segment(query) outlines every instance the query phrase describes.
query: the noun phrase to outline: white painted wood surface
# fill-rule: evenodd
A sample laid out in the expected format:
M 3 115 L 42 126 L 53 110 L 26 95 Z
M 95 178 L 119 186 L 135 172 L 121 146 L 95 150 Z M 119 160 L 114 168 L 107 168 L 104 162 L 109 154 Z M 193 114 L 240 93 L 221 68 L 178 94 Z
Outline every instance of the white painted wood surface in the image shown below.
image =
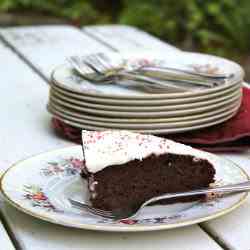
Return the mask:
M 162 41 L 159 39 L 143 31 L 133 27 L 124 25 L 110 25 L 106 26 L 85 26 L 82 30 L 88 34 L 102 42 L 104 42 L 107 46 L 111 46 L 115 51 L 122 52 L 130 50 L 136 50 L 136 51 L 140 50 L 151 49 L 158 50 L 164 53 L 164 51 L 173 51 L 180 50 L 175 47 Z
M 37 153 L 68 145 L 71 143 L 54 136 L 54 134 L 50 126 L 50 117 L 46 110 L 46 105 L 48 97 L 48 87 L 44 81 L 27 65 L 16 55 L 9 49 L 0 44 L 0 55 L 2 59 L 0 61 L 1 75 L 0 94 L 1 106 L 0 104 L 1 126 L 0 146 L 2 150 L 0 160 L 0 173 L 16 161 Z
M 0 249 L 7 250 L 15 250 L 15 248 L 6 231 L 3 225 L 0 220 Z
M 0 66 L 2 69 L 2 78 L 6 84 L 0 84 L 0 91 L 1 109 L 2 120 L 1 133 L 1 170 L 6 169 L 11 163 L 31 155 L 44 151 L 71 144 L 55 136 L 50 128 L 49 117 L 45 109 L 48 93 L 48 87 L 43 79 L 39 76 L 26 64 L 10 50 L 1 45 L 0 50 L 0 55 L 6 60 L 0 60 Z M 221 249 L 218 244 L 196 225 L 186 228 L 168 231 L 150 233 L 130 234 L 125 233 L 119 234 L 101 233 L 65 228 L 40 221 L 24 214 L 5 204 L 1 206 L 1 211 L 18 243 L 20 248 L 25 250 L 42 249 L 54 250 L 55 249 L 65 250 L 72 249 L 137 249 L 141 248 L 152 249 L 152 241 L 154 245 L 154 249 L 164 249 L 168 246 L 172 249 L 200 249 L 200 243 L 207 247 L 203 248 L 215 250 Z M 65 43 L 59 42 L 64 46 L 58 46 L 54 45 L 52 51 L 46 41 L 46 46 L 38 39 L 39 45 L 34 45 L 33 38 L 28 41 L 22 33 L 28 34 L 25 29 L 10 29 L 10 35 L 6 29 L 2 33 L 8 41 L 12 41 L 12 46 L 23 56 L 35 65 L 36 68 L 41 70 L 41 73 L 48 77 L 47 70 L 50 71 L 56 64 L 60 63 L 63 57 L 69 53 L 65 45 L 71 46 L 74 42 L 75 36 L 71 36 L 72 42 L 67 32 L 71 33 L 76 32 L 74 28 L 72 32 L 68 26 L 63 32 L 67 38 Z M 52 35 L 57 32 L 55 27 L 49 29 L 43 27 L 41 32 L 38 28 L 31 31 L 39 34 L 44 33 Z M 62 32 L 62 27 L 59 27 L 58 33 Z M 29 34 L 32 29 L 28 28 Z M 51 68 L 47 67 L 49 62 Z M 33 37 L 33 34 L 27 37 Z M 83 47 L 87 48 L 87 44 Z M 35 61 L 38 57 L 39 61 Z M 18 46 L 15 45 L 16 41 Z
M 49 126 L 49 116 L 45 110 L 48 92 L 48 88 L 44 80 L 10 50 L 0 45 L 0 57 L 6 60 L 0 60 L 1 76 L 6 84 L 0 84 L 0 110 L 2 117 L 0 144 L 1 148 L 0 169 L 5 169 L 13 162 L 39 152 L 71 144 L 55 136 Z M 209 236 L 196 225 L 190 227 L 169 231 L 135 234 L 121 234 L 99 233 L 65 228 L 39 221 L 21 213 L 5 205 L 1 209 L 10 228 L 19 242 L 21 249 L 30 250 L 34 246 L 38 246 L 34 249 L 58 249 L 62 250 L 71 249 L 163 249 L 208 249 L 222 249 Z M 133 47 L 131 42 L 124 42 L 125 45 L 120 46 L 121 41 L 117 43 L 117 39 L 112 40 L 112 35 L 106 42 L 110 42 L 110 47 L 100 43 L 101 38 L 94 39 L 74 28 L 61 26 L 45 27 L 37 27 L 0 29 L 0 33 L 12 48 L 37 70 L 44 78 L 48 79 L 51 71 L 55 66 L 63 62 L 66 56 L 79 53 L 102 51 L 106 51 L 117 47 L 116 51 L 124 51 Z M 237 247 L 237 240 L 241 242 L 239 225 L 236 238 L 230 235 L 229 227 L 234 228 L 235 223 L 240 223 L 237 216 L 228 220 L 232 214 L 208 223 L 203 223 L 203 227 L 228 246 L 238 250 L 250 249 L 250 238 L 245 237 L 244 242 Z M 115 35 L 120 26 L 111 26 L 113 37 L 120 36 Z M 248 228 L 250 224 L 250 216 L 246 215 L 244 223 L 248 225 L 244 229 Z M 143 39 L 143 43 L 151 38 L 139 39 L 139 34 L 136 39 L 136 45 Z M 239 161 L 246 161 L 245 156 L 236 155 Z M 125 28 L 129 34 L 130 28 L 121 26 L 123 34 Z M 130 40 L 137 36 L 125 34 Z M 152 40 L 147 42 L 148 49 L 153 44 Z M 245 206 L 234 212 L 239 213 Z M 224 223 L 228 225 L 226 230 L 224 227 Z M 87 27 L 89 33 L 92 27 Z M 103 27 L 107 33 L 108 27 Z M 246 210 L 250 208 L 246 203 Z
M 78 29 L 70 26 L 37 26 L 35 27 L 24 27 L 1 29 L 0 33 L 8 43 L 12 45 L 20 55 L 28 61 L 33 63 L 31 64 L 49 80 L 51 72 L 54 69 L 55 65 L 59 65 L 66 62 L 66 57 L 71 55 L 105 51 L 109 50 L 98 42 L 89 37 Z
M 201 245 L 203 250 L 222 250 L 213 240 L 197 226 L 187 227 L 180 229 L 165 231 L 138 233 L 121 233 L 101 232 L 73 229 L 47 223 L 30 217 L 5 204 L 2 209 L 7 216 L 11 216 L 16 219 L 9 220 L 10 225 L 14 230 L 17 239 L 21 248 L 27 250 L 98 250 L 137 250 L 141 249 L 148 250 L 163 250 L 167 249 L 174 250 L 201 250 Z

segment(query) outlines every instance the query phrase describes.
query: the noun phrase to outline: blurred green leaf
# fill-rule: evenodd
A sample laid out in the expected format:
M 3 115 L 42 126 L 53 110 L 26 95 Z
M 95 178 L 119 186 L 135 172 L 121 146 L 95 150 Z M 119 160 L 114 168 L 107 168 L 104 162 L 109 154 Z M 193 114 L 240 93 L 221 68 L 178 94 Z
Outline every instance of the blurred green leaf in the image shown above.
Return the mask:
M 37 12 L 64 18 L 74 21 L 82 25 L 90 24 L 111 23 L 121 23 L 136 26 L 178 46 L 182 46 L 186 49 L 194 49 L 219 55 L 224 55 L 231 57 L 250 52 L 250 0 L 244 0 L 162 0 L 81 0 L 0 0 L 0 12 L 23 11 L 29 11 L 33 13 Z

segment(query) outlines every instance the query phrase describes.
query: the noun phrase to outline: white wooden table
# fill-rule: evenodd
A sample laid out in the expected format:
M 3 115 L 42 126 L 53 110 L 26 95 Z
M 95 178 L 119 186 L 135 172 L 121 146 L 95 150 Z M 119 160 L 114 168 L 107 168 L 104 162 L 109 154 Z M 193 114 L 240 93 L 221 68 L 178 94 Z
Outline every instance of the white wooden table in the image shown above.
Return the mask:
M 0 74 L 1 78 L 0 91 L 0 109 L 1 119 L 0 142 L 0 174 L 16 161 L 41 152 L 73 144 L 57 137 L 50 127 L 50 117 L 45 108 L 48 96 L 48 83 L 51 71 L 57 65 L 63 62 L 66 56 L 79 53 L 87 53 L 101 51 L 115 51 L 122 53 L 127 50 L 159 50 L 164 51 L 177 49 L 137 29 L 126 26 L 114 26 L 92 26 L 86 27 L 81 30 L 70 26 L 49 26 L 10 28 L 0 29 Z M 218 219 L 204 223 L 174 230 L 142 233 L 106 233 L 72 229 L 47 223 L 31 217 L 20 212 L 6 204 L 0 197 L 0 250 L 7 250 L 19 249 L 24 250 L 62 250 L 123 249 L 137 249 L 204 250 L 234 249 L 241 250 L 250 250 L 250 199 L 240 208 L 230 214 Z M 249 152 L 238 154 L 223 154 L 223 156 L 231 159 L 240 165 L 250 174 L 250 159 Z

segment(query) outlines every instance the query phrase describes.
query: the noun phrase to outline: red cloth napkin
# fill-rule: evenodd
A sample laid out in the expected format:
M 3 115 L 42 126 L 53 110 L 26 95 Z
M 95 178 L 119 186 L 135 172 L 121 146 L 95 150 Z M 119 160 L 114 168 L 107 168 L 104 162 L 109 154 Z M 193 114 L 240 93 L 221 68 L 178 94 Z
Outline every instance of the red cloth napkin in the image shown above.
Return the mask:
M 164 137 L 193 146 L 194 147 L 203 149 L 209 151 L 242 151 L 250 148 L 250 89 L 243 87 L 243 94 L 242 103 L 238 113 L 234 117 L 227 121 L 221 124 L 206 128 L 180 134 L 168 135 L 164 136 Z M 77 143 L 81 143 L 81 129 L 77 128 L 71 126 L 66 124 L 53 116 L 52 121 L 52 125 L 55 131 L 60 135 L 64 136 L 64 137 Z

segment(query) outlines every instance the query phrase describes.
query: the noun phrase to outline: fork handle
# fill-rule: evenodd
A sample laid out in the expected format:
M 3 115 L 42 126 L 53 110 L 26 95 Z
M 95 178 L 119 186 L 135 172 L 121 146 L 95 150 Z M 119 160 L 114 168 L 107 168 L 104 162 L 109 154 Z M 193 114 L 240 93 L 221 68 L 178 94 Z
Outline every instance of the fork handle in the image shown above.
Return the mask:
M 213 74 L 197 72 L 185 69 L 181 69 L 169 67 L 155 66 L 144 66 L 139 69 L 140 71 L 149 72 L 157 72 L 157 71 L 162 73 L 173 72 L 185 74 L 189 75 L 196 76 L 203 78 L 217 80 L 229 79 L 233 77 L 235 75 L 233 74 L 227 74 L 229 75 L 223 74 L 219 74 L 217 73 Z
M 185 197 L 198 195 L 207 194 L 215 194 L 213 193 L 220 194 L 225 194 L 241 192 L 246 191 L 250 191 L 250 181 L 245 181 L 247 182 L 244 182 L 236 184 L 232 184 L 219 187 L 209 188 L 199 189 L 191 191 L 185 192 L 170 193 L 163 195 L 155 197 L 147 201 L 143 204 L 143 207 L 151 203 L 162 200 L 166 199 L 175 198 Z
M 162 88 L 171 89 L 179 91 L 186 91 L 189 89 L 181 85 L 182 83 L 186 83 L 194 86 L 194 85 L 206 87 L 213 87 L 213 85 L 200 83 L 189 81 L 181 81 L 175 80 L 171 81 L 165 80 L 159 80 L 159 79 L 143 75 L 137 75 L 132 73 L 124 72 L 119 72 L 113 77 L 115 78 L 116 77 L 122 79 L 132 80 L 140 82 L 145 82 L 151 85 L 153 86 L 151 87 L 157 87 L 157 85 Z M 178 85 L 179 83 L 179 87 Z
M 196 77 L 191 76 L 193 77 L 183 75 L 179 75 L 163 74 L 150 74 L 150 72 L 136 72 L 133 74 L 137 73 L 138 75 L 138 73 L 144 76 L 151 77 L 151 78 L 161 80 L 174 82 L 178 82 L 181 84 L 188 84 L 206 87 L 213 87 L 218 86 L 225 83 L 225 80 L 223 79 L 218 80 L 212 79 L 214 80 L 209 79 L 209 80 L 204 78 Z

